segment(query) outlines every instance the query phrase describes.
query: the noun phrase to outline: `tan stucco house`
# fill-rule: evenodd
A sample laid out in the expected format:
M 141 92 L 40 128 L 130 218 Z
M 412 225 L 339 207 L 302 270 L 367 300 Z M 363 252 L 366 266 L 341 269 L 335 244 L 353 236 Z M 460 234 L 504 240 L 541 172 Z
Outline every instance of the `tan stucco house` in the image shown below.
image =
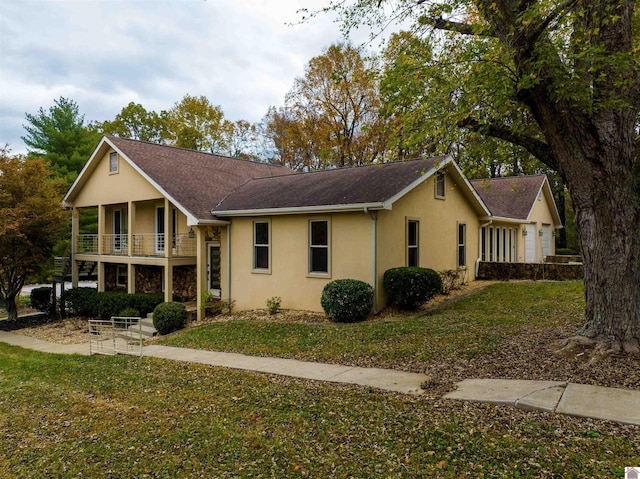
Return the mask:
M 530 205 L 526 215 L 519 210 L 501 211 L 492 196 L 503 187 L 489 179 L 473 187 L 450 156 L 297 174 L 283 167 L 109 136 L 104 137 L 65 197 L 64 204 L 73 210 L 73 282 L 77 283 L 79 265 L 84 262 L 96 262 L 99 290 L 119 289 L 130 292 L 164 292 L 166 301 L 196 299 L 200 307 L 203 292 L 209 292 L 222 299 L 233 300 L 236 310 L 262 308 L 270 297 L 281 296 L 283 308 L 320 311 L 320 293 L 329 280 L 341 278 L 357 278 L 375 286 L 377 310 L 386 305 L 381 278 L 389 267 L 418 265 L 440 270 L 458 270 L 466 280 L 475 280 L 477 261 L 532 261 L 525 238 L 542 235 L 536 245 L 536 260 L 541 260 L 550 247 L 542 240 L 546 231 L 560 226 L 546 177 L 525 177 L 524 182 L 507 188 L 505 194 L 519 191 Z M 97 234 L 78 234 L 79 212 L 86 208 L 97 210 Z

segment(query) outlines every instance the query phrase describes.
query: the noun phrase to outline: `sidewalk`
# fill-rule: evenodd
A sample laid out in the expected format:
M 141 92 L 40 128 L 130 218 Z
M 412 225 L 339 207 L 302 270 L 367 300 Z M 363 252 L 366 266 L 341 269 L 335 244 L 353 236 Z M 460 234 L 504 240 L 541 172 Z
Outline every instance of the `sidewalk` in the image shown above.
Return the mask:
M 574 416 L 608 420 L 627 424 L 640 425 L 640 391 L 619 389 L 562 382 L 492 379 L 467 379 L 458 384 L 458 389 L 445 395 L 446 399 L 474 401 L 515 406 L 522 409 L 552 412 Z M 264 357 L 154 345 L 142 347 L 144 356 L 252 371 L 322 381 L 352 384 L 405 394 L 422 395 L 421 384 L 427 379 L 426 375 L 387 369 L 355 367 L 302 361 L 291 359 Z M 25 348 L 49 353 L 89 355 L 89 344 L 64 345 L 52 343 L 0 330 L 0 341 Z

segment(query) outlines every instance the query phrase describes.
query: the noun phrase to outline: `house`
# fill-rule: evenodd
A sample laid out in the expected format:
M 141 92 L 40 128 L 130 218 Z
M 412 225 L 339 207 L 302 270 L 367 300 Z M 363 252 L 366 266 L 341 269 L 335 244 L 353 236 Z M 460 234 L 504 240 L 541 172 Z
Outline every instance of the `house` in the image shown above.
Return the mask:
M 474 188 L 450 156 L 297 174 L 283 167 L 108 136 L 103 138 L 65 197 L 64 205 L 72 209 L 73 283 L 77 283 L 78 264 L 96 262 L 99 290 L 119 289 L 130 292 L 164 292 L 165 300 L 196 300 L 200 307 L 204 292 L 233 302 L 238 310 L 264 308 L 267 298 L 281 296 L 284 309 L 320 310 L 321 291 L 331 279 L 348 278 L 359 279 L 373 285 L 376 296 L 376 310 L 386 305 L 381 276 L 391 267 L 416 265 L 441 270 L 458 270 L 466 280 L 475 280 L 477 261 L 527 258 L 521 232 L 535 224 L 533 232 L 548 225 L 556 227 L 557 212 L 545 178 L 540 180 L 528 212 L 500 211 L 490 198 L 500 187 L 478 185 Z M 86 209 L 97 211 L 97 234 L 79 234 L 79 214 Z M 505 237 L 511 238 L 512 256 L 497 245 L 509 244 Z M 528 200 L 532 187 L 528 183 L 521 188 Z
M 480 261 L 533 263 L 542 262 L 544 258 L 555 254 L 555 231 L 563 227 L 546 174 L 526 176 L 494 178 L 470 181 L 472 185 L 491 213 L 491 218 L 481 225 L 480 238 Z

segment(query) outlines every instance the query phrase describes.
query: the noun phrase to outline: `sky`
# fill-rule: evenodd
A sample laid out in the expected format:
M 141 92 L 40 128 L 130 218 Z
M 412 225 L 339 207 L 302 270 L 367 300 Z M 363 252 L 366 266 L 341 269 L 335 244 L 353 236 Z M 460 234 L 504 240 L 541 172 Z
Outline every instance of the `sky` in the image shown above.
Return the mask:
M 0 0 L 0 145 L 9 144 L 13 153 L 26 153 L 27 149 L 20 137 L 25 135 L 25 113 L 36 114 L 41 106 L 47 111 L 60 96 L 76 101 L 86 122 L 111 120 L 130 102 L 140 103 L 148 110 L 167 110 L 186 95 L 206 96 L 210 102 L 221 107 L 227 119 L 257 122 L 265 115 L 269 106 L 281 106 L 295 78 L 303 75 L 305 66 L 311 58 L 321 54 L 331 44 L 342 39 L 338 26 L 328 14 L 301 24 L 299 9 L 305 7 L 312 10 L 328 2 L 319 0 Z M 366 32 L 351 40 L 356 45 L 366 41 Z

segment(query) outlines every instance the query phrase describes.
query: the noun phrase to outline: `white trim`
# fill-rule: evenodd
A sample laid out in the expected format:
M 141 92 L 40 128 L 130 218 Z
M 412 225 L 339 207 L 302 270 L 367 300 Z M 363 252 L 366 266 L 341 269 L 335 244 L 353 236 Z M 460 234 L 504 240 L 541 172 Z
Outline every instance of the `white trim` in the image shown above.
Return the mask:
M 308 237 L 307 248 L 308 254 L 307 277 L 330 278 L 332 273 L 332 263 L 331 258 L 332 250 L 331 241 L 332 243 L 331 224 L 331 218 L 316 218 L 308 220 Z M 319 223 L 324 222 L 327 226 L 327 243 L 326 247 L 327 255 L 327 272 L 317 271 L 312 271 L 312 261 L 311 252 L 313 247 L 318 248 L 322 248 L 326 245 L 312 245 L 312 223 Z
M 276 215 L 295 214 L 333 212 L 352 212 L 366 210 L 391 209 L 385 208 L 385 204 L 380 201 L 375 203 L 348 204 L 342 205 L 323 205 L 299 207 L 270 208 L 260 209 L 232 210 L 222 210 L 220 211 L 212 210 L 212 214 L 219 216 L 255 216 Z

